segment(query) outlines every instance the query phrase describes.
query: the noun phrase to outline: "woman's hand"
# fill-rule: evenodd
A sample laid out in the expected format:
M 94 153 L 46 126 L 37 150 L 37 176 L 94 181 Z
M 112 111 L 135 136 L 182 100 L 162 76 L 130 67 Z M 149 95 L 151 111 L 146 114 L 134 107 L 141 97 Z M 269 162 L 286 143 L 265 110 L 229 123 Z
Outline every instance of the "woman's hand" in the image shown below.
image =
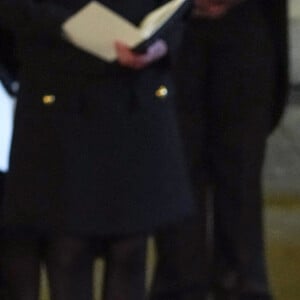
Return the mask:
M 143 68 L 165 56 L 168 50 L 167 44 L 162 40 L 156 40 L 152 45 L 148 47 L 146 53 L 140 54 L 133 51 L 125 44 L 119 41 L 115 42 L 115 46 L 117 54 L 117 59 L 119 63 L 123 66 L 134 69 L 138 70 Z

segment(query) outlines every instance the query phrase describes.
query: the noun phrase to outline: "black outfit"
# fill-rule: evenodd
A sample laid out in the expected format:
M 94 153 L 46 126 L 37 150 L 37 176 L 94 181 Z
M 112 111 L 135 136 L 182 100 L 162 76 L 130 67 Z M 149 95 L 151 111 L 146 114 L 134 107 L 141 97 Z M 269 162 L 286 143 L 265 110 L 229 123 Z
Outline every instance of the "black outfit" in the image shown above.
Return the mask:
M 174 90 L 169 72 L 171 55 L 140 71 L 133 71 L 116 64 L 108 64 L 76 48 L 63 39 L 60 28 L 61 22 L 89 1 L 9 1 L 1 0 L 0 4 L 2 21 L 16 30 L 18 51 L 21 63 L 19 75 L 21 84 L 16 112 L 16 118 L 7 188 L 7 200 L 4 204 L 4 221 L 10 228 L 19 226 L 30 231 L 80 233 L 86 235 L 104 235 L 151 231 L 157 226 L 173 222 L 191 212 L 192 203 L 176 126 L 173 106 Z M 160 5 L 163 1 L 147 0 L 140 6 L 134 1 L 102 1 L 107 5 L 134 23 L 138 23 L 146 13 Z M 168 95 L 164 98 L 156 97 L 155 92 L 162 84 L 168 88 Z M 176 26 L 167 33 L 167 41 L 177 40 Z M 56 102 L 46 103 L 50 96 Z M 176 51 L 169 42 L 170 52 Z
M 18 63 L 15 51 L 15 45 L 14 38 L 12 32 L 3 28 L 0 28 L 0 41 L 1 45 L 0 50 L 0 80 L 3 85 L 8 93 L 13 96 L 15 95 L 16 89 L 14 88 L 14 84 L 17 80 L 17 75 Z M 3 272 L 2 263 L 0 266 L 0 298 L 4 300 L 8 299 L 7 296 L 7 291 Z M 4 190 L 6 173 L 1 170 L 0 173 L 0 205 L 2 206 L 3 201 L 4 197 Z M 2 210 L 0 213 L 0 220 L 2 220 Z M 1 226 L 0 233 L 2 236 L 2 228 Z M 1 243 L 0 250 L 1 254 L 2 245 Z
M 37 299 L 36 284 L 38 277 L 40 254 L 45 255 L 53 299 L 91 299 L 92 240 L 100 238 L 106 245 L 108 256 L 108 279 L 105 294 L 107 300 L 128 299 L 142 300 L 144 292 L 142 288 L 145 235 L 158 227 L 173 223 L 191 213 L 193 204 L 177 129 L 174 107 L 174 89 L 170 74 L 171 59 L 176 52 L 178 26 L 172 27 L 165 37 L 169 50 L 169 55 L 140 71 L 135 71 L 115 63 L 109 64 L 76 48 L 64 39 L 61 30 L 61 23 L 88 2 L 87 0 L 0 0 L 0 22 L 14 31 L 20 64 L 19 73 L 20 82 L 10 163 L 10 171 L 7 178 L 6 195 L 3 207 L 5 231 L 7 235 L 4 253 L 6 270 L 13 288 L 12 299 Z M 137 1 L 104 0 L 103 3 L 136 24 L 149 12 L 164 2 L 159 0 L 145 0 L 142 5 Z M 166 96 L 155 95 L 161 85 L 169 91 Z
M 156 235 L 159 260 L 151 295 L 151 300 L 165 299 L 196 300 L 205 299 L 211 290 L 216 299 L 270 299 L 265 263 L 263 228 L 263 204 L 261 186 L 261 174 L 267 138 L 273 128 L 277 125 L 285 103 L 287 82 L 286 34 L 286 1 L 253 1 L 249 0 L 235 7 L 223 18 L 216 20 L 207 20 L 191 18 L 185 34 L 181 58 L 176 72 L 178 77 L 178 89 L 181 96 L 178 109 L 188 158 L 191 164 L 191 171 L 199 208 L 198 217 L 179 226 L 177 230 L 165 230 Z

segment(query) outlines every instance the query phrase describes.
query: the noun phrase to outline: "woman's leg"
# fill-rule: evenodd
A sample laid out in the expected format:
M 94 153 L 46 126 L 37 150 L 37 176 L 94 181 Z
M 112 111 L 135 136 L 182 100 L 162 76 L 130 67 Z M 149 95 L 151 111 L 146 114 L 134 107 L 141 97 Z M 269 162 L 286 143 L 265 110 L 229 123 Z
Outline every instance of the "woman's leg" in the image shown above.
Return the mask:
M 93 253 L 89 241 L 81 238 L 63 237 L 50 240 L 46 243 L 45 259 L 48 272 L 51 298 L 53 300 L 92 300 L 92 286 L 93 264 Z
M 38 300 L 40 276 L 40 245 L 38 240 L 22 239 L 14 239 L 12 238 L 3 240 L 2 260 L 3 258 L 3 271 L 7 285 L 10 300 Z
M 109 242 L 107 259 L 104 289 L 104 300 L 145 300 L 145 264 L 146 242 L 146 237 L 131 237 L 113 240 Z

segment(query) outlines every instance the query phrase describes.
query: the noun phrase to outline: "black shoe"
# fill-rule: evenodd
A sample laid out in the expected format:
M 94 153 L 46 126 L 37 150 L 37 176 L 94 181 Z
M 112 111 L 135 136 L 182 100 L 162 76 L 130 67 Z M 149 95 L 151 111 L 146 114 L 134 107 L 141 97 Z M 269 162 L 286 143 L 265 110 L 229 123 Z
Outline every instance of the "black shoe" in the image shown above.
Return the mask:
M 239 300 L 237 292 L 235 289 L 226 289 L 218 287 L 219 288 L 215 288 L 212 293 L 212 299 L 215 300 Z
M 205 300 L 207 299 L 207 295 L 201 290 L 194 289 L 190 289 L 188 290 L 182 290 L 174 292 L 156 293 L 151 295 L 149 300 Z
M 2 289 L 0 289 L 0 299 L 3 300 L 9 300 L 8 294 L 6 290 Z

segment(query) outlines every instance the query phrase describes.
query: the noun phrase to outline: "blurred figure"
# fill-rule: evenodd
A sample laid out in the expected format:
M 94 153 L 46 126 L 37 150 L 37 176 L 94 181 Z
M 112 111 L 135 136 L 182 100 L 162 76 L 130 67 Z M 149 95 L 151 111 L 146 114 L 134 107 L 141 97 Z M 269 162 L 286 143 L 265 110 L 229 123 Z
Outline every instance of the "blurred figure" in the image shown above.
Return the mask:
M 8 159 L 9 155 L 12 131 L 14 108 L 15 105 L 14 100 L 15 94 L 17 90 L 17 73 L 18 65 L 15 50 L 15 45 L 13 36 L 11 32 L 0 28 L 0 45 L 1 43 L 0 52 L 0 118 L 1 122 L 0 131 L 0 207 L 2 208 L 4 193 L 5 177 L 9 166 Z M 2 265 L 0 263 L 0 299 L 7 300 L 7 290 L 6 288 Z M 2 253 L 2 235 L 0 238 L 0 256 Z M 2 217 L 2 209 L 0 215 L 0 221 Z M 0 228 L 0 236 L 2 233 L 2 228 Z
M 78 49 L 68 42 L 61 29 L 62 23 L 90 1 L 88 0 L 0 0 L 0 21 L 16 34 L 20 68 L 20 87 L 15 117 L 13 140 L 3 208 L 4 230 L 3 261 L 12 300 L 38 300 L 39 294 L 40 263 L 43 259 L 47 267 L 51 300 L 92 300 L 93 265 L 95 245 L 103 244 L 106 252 L 106 263 L 104 300 L 144 300 L 145 245 L 147 236 L 157 228 L 171 224 L 189 215 L 194 208 L 177 126 L 174 105 L 174 86 L 172 82 L 170 69 L 173 55 L 177 52 L 179 21 L 147 48 L 145 53 L 137 54 L 120 41 L 116 41 L 117 62 L 108 63 Z M 117 1 L 102 1 L 103 3 L 135 24 L 139 23 L 145 15 L 166 1 L 148 0 L 141 5 L 139 0 Z
M 195 0 L 195 8 L 190 18 L 183 43 L 181 55 L 176 71 L 178 78 L 178 90 L 180 94 L 178 110 L 196 196 L 198 200 L 199 212 L 197 218 L 181 224 L 176 230 L 165 230 L 156 235 L 158 262 L 151 292 L 150 300 L 202 300 L 212 295 L 214 299 L 263 300 L 272 299 L 267 277 L 263 229 L 263 205 L 261 183 L 261 174 L 264 158 L 267 138 L 278 123 L 286 101 L 287 85 L 286 0 L 246 1 L 233 1 Z

